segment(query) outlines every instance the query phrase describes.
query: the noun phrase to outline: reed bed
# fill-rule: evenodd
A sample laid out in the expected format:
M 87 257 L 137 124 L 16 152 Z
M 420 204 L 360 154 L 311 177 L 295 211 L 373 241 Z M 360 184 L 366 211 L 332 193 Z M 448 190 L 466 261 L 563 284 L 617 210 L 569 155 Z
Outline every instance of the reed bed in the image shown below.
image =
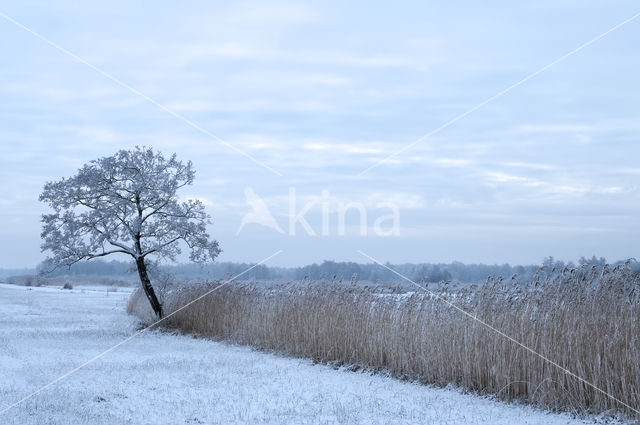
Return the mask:
M 522 401 L 555 411 L 569 411 L 577 413 L 635 413 L 625 406 L 462 313 L 433 295 L 443 298 L 635 409 L 640 407 L 640 283 L 624 264 L 618 267 L 567 269 L 536 278 L 527 285 L 490 278 L 485 284 L 460 287 L 442 284 L 428 286 L 432 294 L 417 288 L 415 293 L 385 293 L 376 288 L 352 283 L 312 282 L 266 285 L 233 282 L 222 287 L 165 320 L 163 326 L 216 339 L 220 339 L 316 360 L 386 372 L 394 376 L 442 386 L 452 385 L 482 394 L 493 394 L 501 399 Z M 220 284 L 213 283 L 176 286 L 163 294 L 165 310 L 170 313 Z M 131 298 L 127 310 L 142 317 L 149 312 L 146 299 L 138 290 Z

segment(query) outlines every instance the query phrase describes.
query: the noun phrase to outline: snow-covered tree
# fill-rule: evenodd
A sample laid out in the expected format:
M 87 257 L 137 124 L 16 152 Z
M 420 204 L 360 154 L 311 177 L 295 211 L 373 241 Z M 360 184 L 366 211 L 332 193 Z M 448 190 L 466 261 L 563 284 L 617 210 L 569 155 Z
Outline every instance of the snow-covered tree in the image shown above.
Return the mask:
M 114 155 L 92 161 L 81 168 L 75 176 L 45 184 L 40 200 L 47 203 L 55 212 L 42 216 L 42 251 L 49 251 L 52 255 L 47 258 L 47 263 L 54 268 L 64 266 L 69 267 L 77 262 L 119 253 L 131 256 L 135 262 L 143 289 L 155 313 L 162 318 L 162 308 L 150 280 L 145 259 L 150 256 L 175 261 L 184 246 L 189 247 L 191 260 L 201 262 L 214 259 L 220 252 L 219 243 L 211 238 L 206 229 L 211 217 L 205 212 L 203 203 L 198 200 L 179 201 L 177 190 L 193 183 L 195 173 L 191 162 L 184 163 L 177 160 L 175 154 L 168 158 L 150 148 L 137 147 L 132 150 L 121 150 Z

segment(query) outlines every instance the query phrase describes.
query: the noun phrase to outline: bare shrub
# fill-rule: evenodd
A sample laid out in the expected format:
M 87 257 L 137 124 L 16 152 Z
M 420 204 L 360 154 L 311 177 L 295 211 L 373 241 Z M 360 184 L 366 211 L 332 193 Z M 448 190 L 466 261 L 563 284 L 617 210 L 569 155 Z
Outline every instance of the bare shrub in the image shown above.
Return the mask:
M 272 286 L 233 283 L 219 289 L 165 320 L 164 325 L 171 328 L 322 361 L 361 365 L 370 369 L 387 371 L 395 376 L 438 385 L 453 384 L 476 392 L 494 394 L 503 399 L 525 401 L 549 409 L 588 413 L 625 410 L 622 405 L 425 292 L 386 294 L 361 285 L 310 282 Z M 528 285 L 505 284 L 501 279 L 490 279 L 486 284 L 455 288 L 443 284 L 430 290 L 613 396 L 632 406 L 640 406 L 640 285 L 637 278 L 623 266 L 599 272 L 588 268 L 565 270 L 546 276 L 538 276 Z M 164 294 L 166 312 L 172 312 L 218 285 L 211 283 L 174 288 Z M 152 318 L 142 292 L 136 291 L 129 302 L 128 312 Z
M 11 276 L 7 278 L 7 283 L 17 285 L 27 286 L 29 287 L 33 286 L 38 287 L 44 285 L 47 281 L 40 276 L 36 275 L 19 275 L 17 276 Z

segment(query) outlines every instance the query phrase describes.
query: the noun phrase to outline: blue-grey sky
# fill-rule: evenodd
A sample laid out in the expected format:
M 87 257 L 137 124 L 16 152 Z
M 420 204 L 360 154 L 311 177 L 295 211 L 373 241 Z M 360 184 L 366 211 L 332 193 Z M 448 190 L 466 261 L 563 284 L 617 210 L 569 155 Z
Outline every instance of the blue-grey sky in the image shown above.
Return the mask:
M 29 2 L 0 2 L 1 12 L 283 174 L 269 171 L 4 18 L 0 18 L 0 267 L 35 266 L 43 257 L 39 250 L 40 216 L 46 209 L 36 200 L 45 182 L 71 175 L 89 160 L 142 144 L 194 161 L 197 182 L 183 193 L 203 200 L 215 221 L 211 229 L 224 251 L 220 261 L 258 261 L 279 249 L 285 250 L 272 264 L 299 265 L 328 259 L 366 261 L 356 250 L 393 263 L 443 261 L 532 263 L 549 255 L 568 260 L 595 253 L 613 260 L 637 256 L 640 237 L 640 18 L 625 25 L 385 163 L 358 177 L 359 172 L 639 12 L 638 2 L 555 1 L 523 2 L 230 2 Z M 346 236 L 338 235 L 335 208 L 339 202 L 359 202 L 367 208 L 367 228 L 388 211 L 375 206 L 391 201 L 400 210 L 398 236 L 358 235 L 358 215 L 352 210 L 346 217 Z M 235 234 L 248 209 L 244 189 L 252 188 L 265 202 L 286 234 L 254 223 Z M 289 188 L 295 188 L 298 212 L 306 202 L 315 201 L 305 216 L 318 235 L 310 236 L 299 226 L 294 237 L 288 234 Z M 328 235 L 321 235 L 319 196 L 327 190 L 330 202 Z

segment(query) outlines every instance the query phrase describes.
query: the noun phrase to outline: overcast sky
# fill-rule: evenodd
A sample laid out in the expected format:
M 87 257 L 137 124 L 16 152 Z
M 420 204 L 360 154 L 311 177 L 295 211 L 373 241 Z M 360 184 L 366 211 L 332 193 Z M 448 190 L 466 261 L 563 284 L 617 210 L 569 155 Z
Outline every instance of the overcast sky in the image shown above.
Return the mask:
M 406 2 L 238 3 L 188 2 L 172 5 L 162 2 L 42 2 L 0 2 L 1 12 L 128 86 L 130 90 L 0 16 L 0 267 L 32 266 L 40 262 L 40 216 L 46 209 L 36 200 L 45 182 L 73 175 L 84 162 L 143 144 L 194 162 L 198 178 L 183 195 L 203 199 L 215 221 L 210 230 L 224 248 L 220 261 L 258 261 L 280 249 L 285 251 L 270 264 L 297 265 L 325 260 L 368 261 L 355 251 L 359 249 L 384 262 L 441 262 L 532 263 L 550 255 L 570 261 L 593 253 L 613 260 L 639 256 L 640 224 L 640 18 L 634 20 L 361 176 L 360 172 L 639 12 L 637 2 Z M 262 198 L 285 233 L 250 222 L 236 235 L 243 216 L 251 210 L 245 199 L 246 187 Z M 373 234 L 374 220 L 390 211 L 376 206 L 389 201 L 399 209 L 399 235 L 385 237 Z M 368 235 L 359 235 L 359 216 L 352 210 L 346 217 L 346 236 L 339 235 L 336 208 L 339 202 L 358 202 L 366 207 Z M 297 214 L 307 202 L 315 202 L 304 217 L 318 235 L 314 237 L 298 224 L 295 237 L 289 234 L 289 188 L 295 188 Z M 330 195 L 328 235 L 322 235 L 320 196 L 324 190 Z M 214 135 L 271 168 L 263 167 L 216 139 Z M 195 127 L 165 110 L 187 118 Z

